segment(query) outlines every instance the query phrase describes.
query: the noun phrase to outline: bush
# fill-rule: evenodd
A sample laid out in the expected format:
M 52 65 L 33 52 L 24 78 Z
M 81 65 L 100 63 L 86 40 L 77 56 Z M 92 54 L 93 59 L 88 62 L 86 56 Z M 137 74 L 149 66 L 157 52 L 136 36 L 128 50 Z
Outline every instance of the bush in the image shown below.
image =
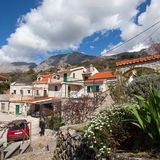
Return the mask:
M 150 86 L 150 90 L 149 95 L 147 100 L 137 95 L 138 107 L 134 106 L 131 107 L 131 111 L 133 115 L 132 123 L 137 126 L 145 132 L 152 140 L 156 147 L 159 146 L 160 146 L 160 92 L 151 87 Z
M 128 134 L 124 128 L 124 119 L 129 116 L 127 115 L 129 114 L 126 108 L 118 107 L 116 107 L 109 110 L 104 111 L 98 114 L 95 114 L 92 118 L 89 125 L 87 130 L 85 132 L 84 136 L 87 137 L 88 141 L 90 141 L 90 148 L 91 148 L 98 154 L 105 157 L 109 156 L 114 149 L 118 147 L 127 139 L 128 135 Z
M 54 117 L 50 116 L 52 117 L 47 117 L 46 120 L 46 128 L 51 129 L 57 131 L 58 131 L 61 126 L 62 126 L 61 119 L 60 117 Z
M 87 143 L 91 149 L 93 149 L 96 154 L 96 155 L 100 155 L 102 157 L 108 157 L 112 155 L 118 150 L 142 151 L 147 150 L 151 148 L 150 138 L 139 128 L 131 123 L 131 119 L 132 115 L 130 111 L 127 103 L 127 105 L 123 105 L 115 106 L 112 108 L 95 115 L 92 117 L 87 129 L 86 130 L 84 136 L 86 139 Z
M 5 83 L 0 83 L 0 94 L 4 94 L 4 92 L 10 88 L 10 83 L 8 82 L 3 82 Z
M 148 96 L 150 83 L 151 84 L 157 89 L 160 90 L 160 75 L 155 74 L 151 74 L 149 75 L 145 75 L 135 78 L 128 86 L 127 90 L 128 94 L 130 97 L 134 97 L 136 95 L 142 96 L 143 98 L 147 98 Z

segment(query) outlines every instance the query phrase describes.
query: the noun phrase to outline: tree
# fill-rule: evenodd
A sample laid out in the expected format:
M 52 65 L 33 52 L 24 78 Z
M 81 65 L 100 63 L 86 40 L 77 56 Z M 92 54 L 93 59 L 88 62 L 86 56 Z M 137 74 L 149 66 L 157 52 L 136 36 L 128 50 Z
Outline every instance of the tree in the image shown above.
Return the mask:
M 160 75 L 158 74 L 148 74 L 150 75 L 145 75 L 137 77 L 128 85 L 127 92 L 130 97 L 134 97 L 134 95 L 138 95 L 143 97 L 146 98 L 148 97 L 149 89 L 150 84 L 151 84 L 158 90 L 160 90 Z

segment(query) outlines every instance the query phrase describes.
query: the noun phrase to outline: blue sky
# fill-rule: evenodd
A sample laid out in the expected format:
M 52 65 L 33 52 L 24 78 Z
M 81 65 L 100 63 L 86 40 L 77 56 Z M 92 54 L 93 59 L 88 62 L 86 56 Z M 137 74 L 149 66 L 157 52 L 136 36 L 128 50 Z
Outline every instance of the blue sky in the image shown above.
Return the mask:
M 73 1 L 70 1 L 67 5 L 67 10 L 66 8 L 66 4 L 59 4 L 58 0 L 43 0 L 41 5 L 40 0 L 0 0 L 0 29 L 0 52 L 4 57 L 4 61 L 20 61 L 24 56 L 24 60 L 29 61 L 40 61 L 50 55 L 57 54 L 65 53 L 73 51 L 78 51 L 97 56 L 111 48 L 123 42 L 137 33 L 137 31 L 141 31 L 148 26 L 147 21 L 145 16 L 148 14 L 149 16 L 152 15 L 151 11 L 149 10 L 152 4 L 152 0 L 135 0 L 135 3 L 129 2 L 125 5 L 130 5 L 131 13 L 127 16 L 123 10 L 124 13 L 120 13 L 123 9 L 123 4 L 118 4 L 121 5 L 117 7 L 117 13 L 115 12 L 116 8 L 108 8 L 110 11 L 107 11 L 106 16 L 101 14 L 105 12 L 100 10 L 94 10 L 97 4 L 99 5 L 98 7 L 100 8 L 102 4 L 97 2 L 93 0 L 93 5 L 89 5 L 90 0 L 85 1 L 83 2 L 75 2 L 76 4 L 69 4 Z M 76 7 L 78 3 L 80 3 L 79 6 L 84 6 L 84 13 L 81 13 L 81 8 L 74 11 L 70 14 L 65 17 L 65 13 L 70 13 L 70 7 Z M 62 30 L 55 27 L 64 22 L 69 25 Z M 73 14 L 76 13 L 78 18 L 80 17 L 79 21 L 75 20 L 77 18 L 72 17 L 74 20 L 72 21 L 69 16 L 73 16 Z M 50 33 L 45 33 L 49 30 L 44 30 L 49 26 L 52 26 Z M 126 14 L 130 11 L 129 7 L 126 7 Z M 136 44 L 132 44 L 126 49 L 130 49 Z M 88 19 L 85 18 L 84 14 L 88 13 Z M 56 5 L 62 7 L 57 11 Z M 114 0 L 116 4 L 116 7 L 119 2 L 118 0 Z M 51 33 L 54 28 L 58 32 Z M 52 12 L 48 12 L 46 9 L 47 7 Z M 159 0 L 154 0 L 153 0 L 155 4 Z M 54 17 L 50 18 L 50 13 Z M 61 13 L 62 11 L 62 16 L 58 17 Z M 37 27 L 35 22 L 31 21 L 37 21 Z M 66 31 L 71 32 L 73 29 L 73 34 Z M 53 11 L 51 6 L 51 4 L 53 5 Z M 26 16 L 27 12 L 30 15 Z M 44 27 L 43 24 L 43 17 L 44 19 Z M 89 19 L 90 24 L 87 24 Z M 17 52 L 22 52 L 22 57 L 20 53 Z M 105 2 L 107 1 L 99 0 L 101 1 Z M 35 11 L 31 10 L 35 8 Z M 39 9 L 36 8 L 39 6 Z M 131 29 L 131 32 L 128 30 Z M 17 56 L 17 59 L 14 57 Z M 101 21 L 105 20 L 105 22 Z M 66 29 L 68 26 L 68 30 Z M 48 23 L 53 22 L 50 24 Z
M 0 46 L 4 45 L 6 43 L 6 39 L 8 38 L 10 34 L 14 32 L 16 28 L 18 18 L 30 11 L 31 8 L 35 8 L 38 4 L 38 1 L 36 0 L 0 0 L 0 18 L 1 22 L 0 29 Z

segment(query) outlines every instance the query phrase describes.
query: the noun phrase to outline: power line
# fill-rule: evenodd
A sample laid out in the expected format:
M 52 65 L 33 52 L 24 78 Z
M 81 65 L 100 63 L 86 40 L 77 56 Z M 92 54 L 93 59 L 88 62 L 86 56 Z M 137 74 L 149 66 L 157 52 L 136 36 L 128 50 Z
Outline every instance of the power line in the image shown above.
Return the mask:
M 146 40 L 148 38 L 152 38 L 150 37 L 157 32 L 160 28 L 160 26 L 157 28 L 148 36 L 147 36 Z
M 114 47 L 108 50 L 107 52 L 110 52 L 124 45 L 132 40 L 136 38 L 150 29 L 160 23 L 160 19 L 159 21 L 155 23 L 143 31 L 139 33 L 133 37 L 129 39 L 121 44 Z
M 150 33 L 150 34 L 146 36 L 146 35 L 141 38 L 137 41 L 136 42 L 142 41 L 142 40 L 146 42 L 147 43 L 149 42 L 147 40 L 153 37 L 150 37 L 157 32 L 160 28 L 160 26 L 159 26 L 151 32 Z

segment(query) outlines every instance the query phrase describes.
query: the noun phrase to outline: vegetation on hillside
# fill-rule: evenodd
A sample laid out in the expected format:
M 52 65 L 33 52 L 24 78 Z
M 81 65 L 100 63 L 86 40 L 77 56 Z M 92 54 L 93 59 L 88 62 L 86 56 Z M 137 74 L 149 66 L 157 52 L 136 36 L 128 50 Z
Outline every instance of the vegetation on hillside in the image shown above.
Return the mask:
M 35 79 L 36 81 L 37 76 L 38 72 L 37 74 L 33 69 L 30 69 L 30 70 L 26 72 L 21 72 L 19 71 L 11 73 L 10 72 L 11 82 L 22 82 L 29 83 L 34 81 Z
M 2 82 L 4 83 L 0 83 L 0 94 L 5 94 L 5 90 L 6 92 L 10 87 L 10 83 L 8 82 Z

